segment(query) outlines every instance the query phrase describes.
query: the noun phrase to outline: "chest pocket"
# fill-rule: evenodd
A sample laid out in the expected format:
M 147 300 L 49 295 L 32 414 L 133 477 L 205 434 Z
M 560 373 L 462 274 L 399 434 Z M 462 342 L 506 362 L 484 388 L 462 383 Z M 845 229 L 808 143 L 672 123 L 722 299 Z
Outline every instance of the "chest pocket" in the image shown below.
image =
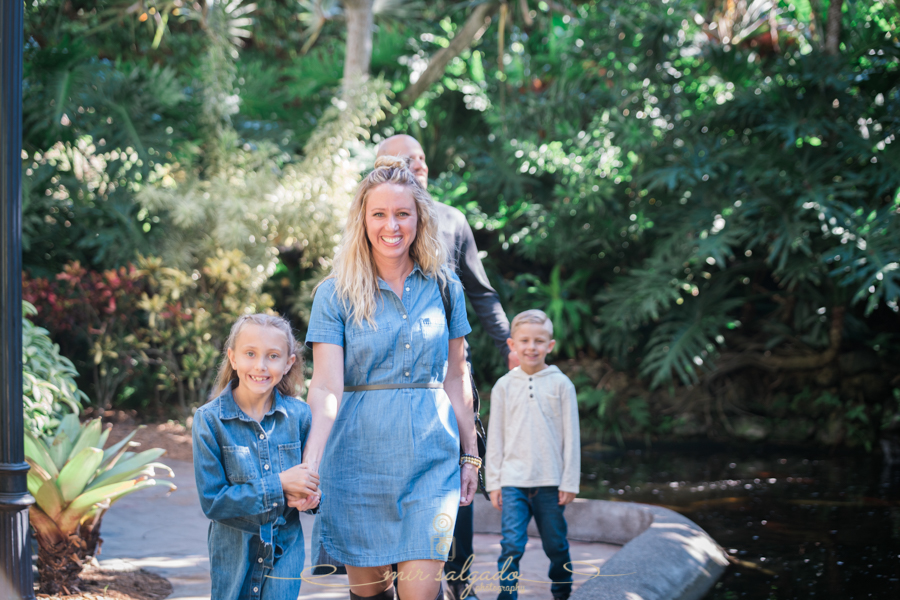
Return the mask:
M 295 442 L 288 444 L 278 445 L 278 452 L 280 464 L 280 471 L 282 472 L 302 462 L 302 450 L 303 442 Z
M 545 393 L 541 395 L 539 402 L 541 410 L 547 420 L 557 425 L 561 419 L 561 398 L 558 394 L 552 393 Z
M 393 369 L 397 330 L 392 324 L 383 320 L 378 325 L 377 331 L 373 329 L 369 323 L 364 321 L 361 325 L 347 328 L 348 346 L 346 350 L 345 359 L 358 375 L 362 376 L 364 381 L 372 379 L 371 375 L 386 375 Z
M 241 446 L 227 446 L 222 448 L 227 478 L 231 484 L 242 484 L 257 478 L 258 476 L 258 466 L 252 455 L 249 447 Z
M 414 341 L 417 342 L 419 359 L 427 365 L 435 369 L 436 373 L 443 373 L 443 369 L 447 360 L 448 348 L 447 329 L 445 317 L 440 311 L 435 310 L 427 317 L 419 319 L 416 335 Z

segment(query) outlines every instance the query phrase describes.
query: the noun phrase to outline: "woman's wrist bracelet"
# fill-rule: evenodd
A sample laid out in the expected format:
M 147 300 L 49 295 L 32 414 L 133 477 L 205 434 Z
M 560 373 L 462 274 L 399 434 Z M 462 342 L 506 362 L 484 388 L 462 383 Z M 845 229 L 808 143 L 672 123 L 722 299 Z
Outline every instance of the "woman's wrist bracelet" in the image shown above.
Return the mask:
M 466 464 L 470 464 L 479 469 L 481 468 L 482 464 L 482 459 L 477 456 L 469 454 L 462 454 L 460 458 L 460 465 Z

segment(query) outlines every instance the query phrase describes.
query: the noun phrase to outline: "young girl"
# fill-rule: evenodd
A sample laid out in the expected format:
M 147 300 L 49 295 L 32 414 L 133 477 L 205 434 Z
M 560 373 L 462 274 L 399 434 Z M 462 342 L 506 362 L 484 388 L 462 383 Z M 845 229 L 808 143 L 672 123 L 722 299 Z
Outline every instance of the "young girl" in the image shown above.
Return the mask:
M 277 599 L 298 598 L 304 561 L 304 542 L 297 509 L 288 507 L 285 500 L 286 492 L 304 498 L 299 510 L 311 509 L 318 504 L 318 477 L 300 462 L 311 421 L 310 407 L 290 395 L 298 388 L 302 375 L 297 342 L 287 321 L 280 317 L 256 314 L 241 316 L 234 325 L 225 345 L 227 356 L 222 360 L 211 401 L 196 411 L 192 430 L 195 477 L 202 510 L 211 521 L 208 534 L 212 595 L 216 600 Z

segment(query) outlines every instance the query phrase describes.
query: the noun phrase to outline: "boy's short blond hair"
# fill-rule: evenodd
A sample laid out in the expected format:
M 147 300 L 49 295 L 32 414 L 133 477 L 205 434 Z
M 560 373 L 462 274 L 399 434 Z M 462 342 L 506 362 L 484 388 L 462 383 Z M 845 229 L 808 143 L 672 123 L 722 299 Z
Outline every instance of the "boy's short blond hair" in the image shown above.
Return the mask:
M 522 312 L 516 315 L 511 323 L 510 332 L 510 338 L 514 335 L 515 331 L 520 325 L 527 324 L 536 324 L 544 326 L 551 338 L 553 335 L 553 326 L 552 322 L 544 312 L 538 309 L 530 309 Z

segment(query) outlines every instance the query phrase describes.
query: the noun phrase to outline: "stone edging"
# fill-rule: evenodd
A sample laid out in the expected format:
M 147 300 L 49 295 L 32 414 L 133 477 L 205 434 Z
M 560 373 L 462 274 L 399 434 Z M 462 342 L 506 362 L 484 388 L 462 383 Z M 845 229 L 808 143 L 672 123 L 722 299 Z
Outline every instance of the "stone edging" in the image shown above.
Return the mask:
M 565 509 L 569 527 L 569 539 L 581 541 L 622 545 L 621 549 L 600 567 L 600 575 L 585 582 L 573 593 L 572 600 L 694 600 L 702 598 L 723 573 L 728 561 L 726 553 L 703 529 L 687 518 L 669 509 L 644 504 L 598 500 L 577 499 Z M 474 514 L 474 530 L 479 533 L 501 534 L 500 512 L 492 508 L 489 502 L 478 494 Z M 533 519 L 528 530 L 529 536 L 538 536 Z

